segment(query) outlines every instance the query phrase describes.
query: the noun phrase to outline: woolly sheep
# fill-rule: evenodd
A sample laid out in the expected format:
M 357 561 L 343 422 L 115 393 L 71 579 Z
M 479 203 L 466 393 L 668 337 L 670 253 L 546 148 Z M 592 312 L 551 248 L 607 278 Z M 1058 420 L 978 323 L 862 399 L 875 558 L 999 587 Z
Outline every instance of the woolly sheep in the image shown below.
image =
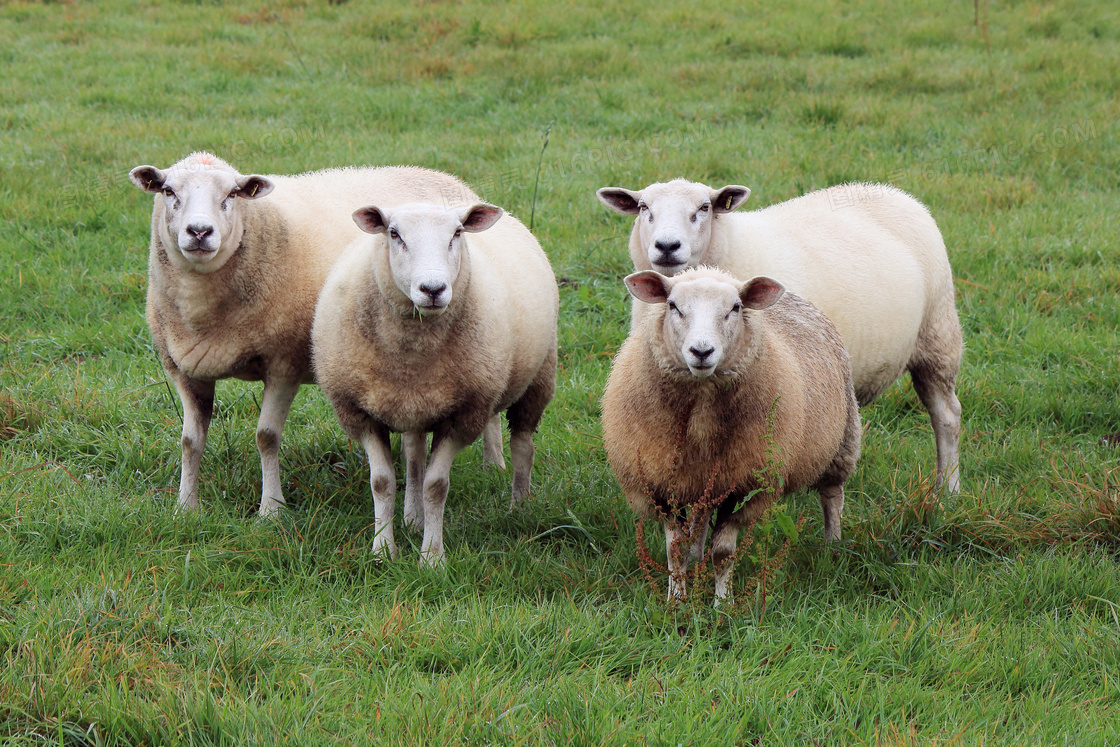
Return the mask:
M 155 195 L 151 229 L 147 318 L 158 356 L 180 395 L 183 407 L 182 464 L 178 508 L 197 509 L 199 468 L 212 411 L 216 380 L 230 378 L 265 382 L 256 437 L 262 468 L 261 516 L 273 515 L 284 502 L 279 474 L 279 445 L 288 410 L 301 384 L 311 383 L 310 329 L 316 298 L 327 274 L 342 249 L 361 233 L 350 218 L 353 207 L 374 200 L 390 205 L 424 199 L 478 200 L 472 192 L 452 175 L 411 167 L 333 169 L 294 176 L 242 175 L 224 161 L 206 152 L 196 152 L 165 170 L 142 164 L 129 172 L 133 184 Z
M 937 483 L 953 493 L 959 490 L 960 405 L 954 391 L 962 353 L 962 339 L 955 305 L 952 274 L 941 234 L 925 206 L 901 190 L 886 185 L 848 184 L 819 191 L 757 211 L 731 213 L 749 197 L 750 189 L 736 185 L 715 189 L 699 183 L 679 179 L 634 191 L 618 188 L 600 188 L 598 198 L 615 212 L 637 216 L 630 237 L 630 253 L 636 270 L 654 269 L 669 275 L 700 264 L 718 267 L 737 277 L 769 276 L 780 280 L 788 289 L 812 302 L 836 324 L 850 355 L 856 395 L 861 406 L 870 402 L 908 369 L 916 391 L 929 414 L 937 444 Z M 632 330 L 645 311 L 645 303 L 633 300 Z
M 716 570 L 716 604 L 730 596 L 730 557 L 736 548 L 739 529 L 756 521 L 778 496 L 810 486 L 820 494 L 826 540 L 839 540 L 844 483 L 853 470 L 860 451 L 860 421 L 846 353 L 834 325 L 812 305 L 768 277 L 757 277 L 744 283 L 721 271 L 700 267 L 671 278 L 650 270 L 632 274 L 624 280 L 634 298 L 651 305 L 615 357 L 603 399 L 602 428 L 607 455 L 632 509 L 643 518 L 663 520 L 670 569 L 669 597 L 684 595 L 684 568 L 673 542 L 682 532 L 684 506 L 698 506 L 707 489 L 713 500 L 728 495 L 715 509 L 711 557 Z M 705 523 L 690 552 L 693 559 L 701 558 L 709 524 Z
M 354 212 L 354 221 L 370 235 L 352 243 L 331 272 L 317 306 L 312 333 L 315 373 L 347 434 L 363 446 L 368 456 L 375 513 L 374 553 L 397 557 L 394 533 L 395 480 L 389 445 L 389 432 L 401 432 L 409 460 L 405 496 L 405 522 L 411 529 L 423 528 L 421 563 L 435 567 L 444 563 L 443 516 L 452 463 L 457 453 L 476 439 L 496 413 L 507 412 L 513 469 L 512 494 L 514 503 L 529 493 L 534 448 L 531 438 L 556 387 L 558 290 L 549 262 L 531 233 L 518 221 L 492 205 L 481 203 L 453 210 L 423 203 L 390 209 L 370 205 Z M 427 432 L 432 434 L 430 462 L 425 469 L 422 457 Z

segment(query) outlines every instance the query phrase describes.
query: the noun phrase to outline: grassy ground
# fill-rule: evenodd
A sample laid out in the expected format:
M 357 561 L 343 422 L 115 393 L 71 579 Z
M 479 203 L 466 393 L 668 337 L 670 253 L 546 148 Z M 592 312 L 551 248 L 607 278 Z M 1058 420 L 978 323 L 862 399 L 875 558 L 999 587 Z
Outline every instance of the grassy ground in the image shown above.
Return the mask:
M 1101 439 L 1120 430 L 1118 304 L 1120 8 L 1110 2 L 741 3 L 728 5 L 429 2 L 385 6 L 351 3 L 0 3 L 0 416 L 0 739 L 10 744 L 535 743 L 772 744 L 1116 744 L 1120 739 L 1120 458 Z M 539 434 L 534 499 L 509 512 L 505 476 L 483 469 L 478 446 L 461 455 L 452 474 L 445 572 L 417 567 L 418 541 L 406 534 L 399 562 L 377 564 L 368 555 L 373 517 L 363 458 L 343 437 L 322 394 L 308 387 L 295 403 L 281 458 L 290 510 L 276 523 L 254 521 L 260 476 L 253 435 L 260 388 L 222 383 L 203 470 L 202 514 L 174 516 L 179 408 L 152 351 L 143 319 L 149 198 L 127 183 L 127 169 L 143 162 L 165 167 L 193 149 L 211 149 L 246 172 L 285 173 L 346 164 L 414 163 L 448 170 L 529 221 L 562 280 L 560 389 Z M 708 596 L 668 608 L 662 578 L 649 585 L 636 559 L 634 522 L 604 461 L 596 418 L 610 359 L 627 331 L 625 221 L 601 208 L 592 192 L 602 185 L 638 186 L 675 176 L 751 186 L 753 208 L 847 179 L 891 181 L 926 201 L 943 230 L 953 263 L 968 354 L 958 390 L 964 409 L 963 494 L 939 503 L 930 493 L 932 431 L 907 381 L 865 410 L 864 457 L 849 486 L 842 544 L 825 548 L 814 496 L 792 498 L 782 510 L 808 522 L 780 558 L 775 533 L 738 569 L 738 607 L 714 613 Z

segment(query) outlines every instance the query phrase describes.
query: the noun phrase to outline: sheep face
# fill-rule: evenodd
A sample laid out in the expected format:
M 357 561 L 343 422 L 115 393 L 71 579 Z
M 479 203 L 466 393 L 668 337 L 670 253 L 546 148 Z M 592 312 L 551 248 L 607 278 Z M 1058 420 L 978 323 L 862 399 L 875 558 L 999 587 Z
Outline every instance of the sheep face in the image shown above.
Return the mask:
M 221 268 L 239 245 L 243 231 L 243 224 L 238 205 L 240 199 L 257 199 L 270 193 L 275 188 L 271 181 L 260 175 L 242 175 L 219 159 L 208 154 L 195 154 L 165 170 L 145 165 L 132 169 L 129 175 L 132 182 L 145 191 L 161 196 L 163 205 L 162 217 L 157 220 L 157 229 L 172 264 L 178 268 L 205 274 Z
M 362 230 L 372 234 L 386 233 L 390 268 L 395 285 L 423 318 L 441 315 L 452 301 L 454 284 L 459 275 L 464 247 L 462 234 L 482 231 L 493 225 L 503 214 L 502 209 L 482 202 L 471 206 L 459 208 L 445 208 L 432 204 L 415 204 L 400 206 L 389 211 L 370 206 L 359 209 L 352 216 Z
M 729 276 L 691 275 L 669 278 L 653 271 L 642 271 L 626 277 L 624 282 L 632 295 L 646 304 L 666 304 L 661 333 L 673 367 L 700 379 L 728 372 L 741 357 L 740 352 L 750 344 L 751 332 L 749 319 L 743 309 L 759 310 L 769 307 L 784 294 L 784 287 L 772 279 L 760 276 L 740 285 Z
M 748 187 L 729 185 L 717 190 L 699 183 L 678 179 L 667 183 L 655 183 L 640 191 L 633 191 L 620 188 L 604 188 L 597 191 L 600 202 L 618 213 L 637 216 L 636 227 L 637 246 L 631 247 L 634 252 L 643 251 L 650 266 L 663 274 L 670 275 L 704 263 L 711 236 L 712 223 L 716 215 L 734 210 L 746 200 L 750 193 Z M 633 256 L 634 262 L 639 262 L 640 256 Z

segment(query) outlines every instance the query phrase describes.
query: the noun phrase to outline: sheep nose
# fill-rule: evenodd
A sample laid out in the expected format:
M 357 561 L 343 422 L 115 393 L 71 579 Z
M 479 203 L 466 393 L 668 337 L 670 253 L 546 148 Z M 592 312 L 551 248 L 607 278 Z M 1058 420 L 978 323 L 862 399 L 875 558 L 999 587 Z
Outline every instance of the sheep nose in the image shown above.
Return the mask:
M 188 233 L 195 237 L 196 239 L 201 241 L 213 233 L 213 227 L 202 225 L 188 225 L 186 229 Z
M 439 298 L 439 297 L 447 288 L 446 284 L 422 284 L 418 287 L 423 293 L 430 297 L 433 301 Z
M 679 249 L 681 245 L 680 240 L 668 242 L 659 240 L 655 242 L 655 248 L 664 255 L 668 255 Z
M 698 363 L 702 363 L 715 352 L 715 348 L 712 346 L 708 346 L 704 348 L 700 348 L 696 346 L 690 346 L 689 351 L 695 358 Z

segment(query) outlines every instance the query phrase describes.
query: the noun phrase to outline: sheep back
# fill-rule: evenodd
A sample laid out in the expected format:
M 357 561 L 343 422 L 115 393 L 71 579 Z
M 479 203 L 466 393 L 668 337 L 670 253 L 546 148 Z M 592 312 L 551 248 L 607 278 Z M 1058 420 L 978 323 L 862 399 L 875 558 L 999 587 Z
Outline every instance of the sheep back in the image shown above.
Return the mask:
M 450 175 L 414 167 L 332 169 L 293 176 L 269 175 L 275 191 L 256 201 L 240 201 L 236 208 L 243 211 L 244 231 L 240 247 L 225 265 L 213 273 L 204 275 L 176 268 L 169 260 L 158 229 L 164 210 L 157 195 L 153 212 L 149 264 L 147 318 L 155 345 L 165 368 L 208 381 L 231 377 L 260 381 L 266 375 L 311 382 L 310 329 L 317 295 L 331 267 L 344 248 L 361 233 L 350 217 L 355 206 L 374 200 L 389 205 L 441 196 L 468 202 L 477 199 L 467 186 Z

